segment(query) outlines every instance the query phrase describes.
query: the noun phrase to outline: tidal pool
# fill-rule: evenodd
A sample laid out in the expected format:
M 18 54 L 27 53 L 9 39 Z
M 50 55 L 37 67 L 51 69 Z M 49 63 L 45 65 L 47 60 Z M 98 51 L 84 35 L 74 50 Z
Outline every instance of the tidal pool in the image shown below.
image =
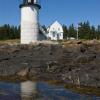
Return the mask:
M 81 94 L 80 94 L 73 92 L 70 90 L 68 90 L 61 86 L 57 86 L 48 84 L 44 82 L 39 82 L 25 81 L 27 82 L 17 83 L 10 83 L 0 82 L 0 100 L 100 100 L 100 97 L 95 96 L 93 95 L 94 96 L 90 95 L 92 96 Z

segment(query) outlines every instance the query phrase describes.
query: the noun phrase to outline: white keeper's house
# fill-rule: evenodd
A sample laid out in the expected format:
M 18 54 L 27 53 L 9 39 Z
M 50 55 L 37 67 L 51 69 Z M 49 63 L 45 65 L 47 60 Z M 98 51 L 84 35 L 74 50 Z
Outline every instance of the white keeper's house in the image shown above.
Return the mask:
M 48 39 L 53 40 L 63 40 L 63 29 L 61 24 L 57 21 L 54 22 L 54 23 L 47 28 L 48 33 L 47 34 Z

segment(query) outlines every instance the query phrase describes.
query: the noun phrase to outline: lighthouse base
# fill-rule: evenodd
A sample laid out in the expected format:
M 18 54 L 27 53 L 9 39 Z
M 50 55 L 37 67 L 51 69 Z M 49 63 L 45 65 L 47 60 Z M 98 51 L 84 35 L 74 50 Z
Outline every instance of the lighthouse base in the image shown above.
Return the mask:
M 33 43 L 31 44 L 36 43 L 40 43 L 40 41 L 44 41 L 47 40 L 47 36 L 40 32 L 40 33 L 35 35 L 34 33 L 34 37 L 32 33 L 32 35 L 30 34 L 26 34 L 28 36 L 24 36 L 26 35 L 24 34 L 25 35 L 21 37 L 21 44 L 29 44 Z M 23 35 L 23 34 L 22 33 L 22 35 Z M 30 35 L 32 36 L 29 36 Z M 37 35 L 38 35 L 38 36 L 37 37 Z M 26 39 L 26 37 L 27 37 L 27 38 Z M 31 38 L 30 39 L 30 37 L 31 37 Z
M 21 44 L 29 44 L 35 42 L 36 42 L 40 39 L 37 38 L 39 38 L 39 34 L 35 33 L 37 34 L 33 33 L 25 33 L 25 32 L 21 34 Z

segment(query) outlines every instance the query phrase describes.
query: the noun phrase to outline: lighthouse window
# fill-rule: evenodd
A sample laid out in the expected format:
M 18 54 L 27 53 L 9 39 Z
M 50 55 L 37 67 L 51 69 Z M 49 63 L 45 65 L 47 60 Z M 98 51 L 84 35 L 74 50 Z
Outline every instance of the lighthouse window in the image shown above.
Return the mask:
M 34 4 L 34 0 L 31 0 L 31 3 Z
M 34 0 L 28 0 L 28 4 L 29 3 L 33 4 L 34 2 Z
M 28 3 L 31 3 L 32 0 L 28 0 Z

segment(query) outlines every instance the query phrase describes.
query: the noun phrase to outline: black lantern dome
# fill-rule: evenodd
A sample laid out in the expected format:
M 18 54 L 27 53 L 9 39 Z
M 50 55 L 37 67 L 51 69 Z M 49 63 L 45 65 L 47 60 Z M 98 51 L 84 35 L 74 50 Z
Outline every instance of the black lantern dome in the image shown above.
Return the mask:
M 21 9 L 24 5 L 25 6 L 34 5 L 38 7 L 39 7 L 40 10 L 41 6 L 39 3 L 39 0 L 37 3 L 37 0 L 23 0 L 21 5 L 20 6 Z

